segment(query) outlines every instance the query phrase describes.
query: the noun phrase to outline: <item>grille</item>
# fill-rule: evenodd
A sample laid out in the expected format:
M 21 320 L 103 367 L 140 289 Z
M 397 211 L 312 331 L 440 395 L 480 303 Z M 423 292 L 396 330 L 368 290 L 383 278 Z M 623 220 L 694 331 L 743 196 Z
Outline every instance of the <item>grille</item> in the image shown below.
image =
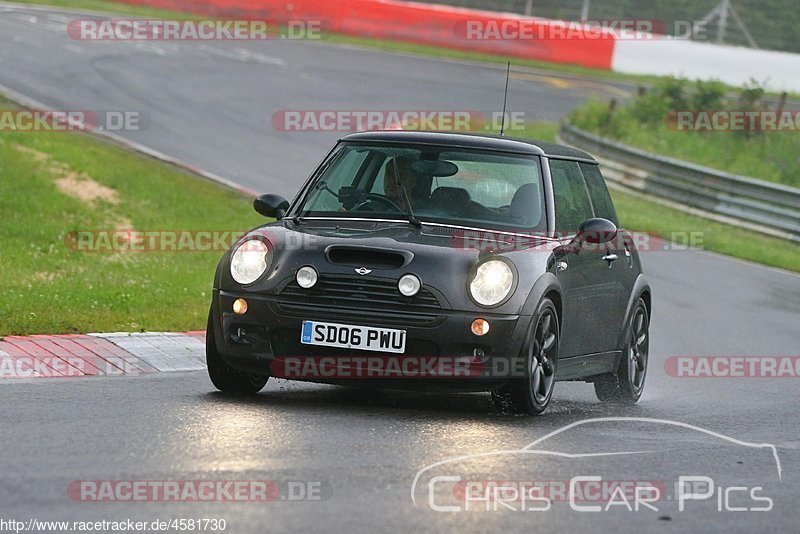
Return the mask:
M 414 297 L 406 297 L 400 294 L 395 281 L 363 278 L 327 276 L 321 276 L 317 284 L 311 289 L 300 288 L 294 280 L 280 292 L 281 300 L 317 305 L 383 309 L 394 309 L 398 307 L 405 309 L 438 310 L 441 306 L 436 296 L 423 287 Z

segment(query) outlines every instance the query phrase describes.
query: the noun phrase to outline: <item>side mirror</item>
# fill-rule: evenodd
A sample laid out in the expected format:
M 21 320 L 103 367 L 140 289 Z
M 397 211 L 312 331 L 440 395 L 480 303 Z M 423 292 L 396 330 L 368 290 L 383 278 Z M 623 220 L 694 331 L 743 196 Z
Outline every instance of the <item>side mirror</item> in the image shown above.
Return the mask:
M 617 235 L 618 229 L 614 223 L 604 218 L 591 218 L 583 222 L 579 227 L 574 241 L 580 244 L 601 244 L 612 240 Z
M 288 201 L 282 196 L 274 194 L 261 194 L 254 201 L 253 206 L 256 212 L 267 217 L 272 217 L 279 219 L 284 216 L 290 205 Z

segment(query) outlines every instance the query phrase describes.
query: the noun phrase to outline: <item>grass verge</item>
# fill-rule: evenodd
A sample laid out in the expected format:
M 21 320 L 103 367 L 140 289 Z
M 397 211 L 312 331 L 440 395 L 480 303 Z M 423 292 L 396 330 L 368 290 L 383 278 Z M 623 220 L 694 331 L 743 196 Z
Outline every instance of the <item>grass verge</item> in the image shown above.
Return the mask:
M 46 132 L 26 133 L 0 131 L 0 239 L 0 335 L 15 334 L 158 330 L 174 331 L 204 328 L 215 266 L 222 253 L 218 251 L 200 252 L 147 252 L 129 253 L 81 252 L 70 246 L 68 235 L 74 231 L 114 229 L 203 231 L 207 230 L 244 231 L 265 221 L 252 210 L 250 200 L 240 194 L 166 164 L 125 150 L 87 134 Z M 0 108 L 9 109 L 15 106 L 0 97 Z
M 800 135 L 795 131 L 765 130 L 742 131 L 733 131 L 692 129 L 692 125 L 678 127 L 677 114 L 690 109 L 708 115 L 718 112 L 761 112 L 769 110 L 762 100 L 763 89 L 759 87 L 743 88 L 738 95 L 726 95 L 724 87 L 714 82 L 692 82 L 684 79 L 666 78 L 659 82 L 648 92 L 615 109 L 601 102 L 589 102 L 571 112 L 570 121 L 578 127 L 641 149 L 740 175 L 800 188 Z

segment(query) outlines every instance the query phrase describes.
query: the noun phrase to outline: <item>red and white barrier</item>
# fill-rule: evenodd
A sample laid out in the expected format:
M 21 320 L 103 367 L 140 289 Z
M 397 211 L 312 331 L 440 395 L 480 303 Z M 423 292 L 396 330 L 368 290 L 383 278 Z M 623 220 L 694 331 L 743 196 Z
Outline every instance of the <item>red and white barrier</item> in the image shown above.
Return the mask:
M 565 32 L 565 22 L 540 19 L 532 20 L 519 15 L 392 0 L 214 0 L 121 0 L 126 3 L 137 4 L 215 16 L 248 18 L 255 17 L 276 24 L 304 21 L 321 22 L 321 30 L 344 34 L 402 41 L 557 63 L 573 64 L 607 70 L 611 68 L 615 39 L 612 33 L 595 29 L 588 40 L 582 32 Z M 471 38 L 465 33 L 467 25 L 472 24 L 482 28 L 493 28 L 508 24 L 519 27 L 521 21 L 525 21 L 525 30 L 536 35 L 556 36 L 556 38 L 511 39 L 499 37 Z
M 517 14 L 492 12 L 438 5 L 388 0 L 118 0 L 124 2 L 221 17 L 256 18 L 276 24 L 304 21 L 319 22 L 322 30 L 345 34 L 395 40 L 564 64 L 572 64 L 599 69 L 635 74 L 683 76 L 698 79 L 717 79 L 733 85 L 741 85 L 753 79 L 775 90 L 800 91 L 800 54 L 750 49 L 679 39 L 671 39 L 644 33 L 634 36 L 621 36 L 618 31 L 603 29 L 587 31 L 588 27 L 572 23 L 571 28 L 579 30 L 562 32 L 566 22 L 541 19 L 530 19 Z M 465 33 L 466 24 L 477 24 L 480 28 L 523 25 L 528 31 L 548 38 L 469 38 Z

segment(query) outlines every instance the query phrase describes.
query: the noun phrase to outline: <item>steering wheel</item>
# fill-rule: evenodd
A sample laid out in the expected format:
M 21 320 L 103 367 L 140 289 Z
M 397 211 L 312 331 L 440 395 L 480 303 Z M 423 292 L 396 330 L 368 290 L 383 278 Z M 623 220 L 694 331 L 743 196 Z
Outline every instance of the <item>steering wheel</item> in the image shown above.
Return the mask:
M 382 204 L 391 208 L 399 213 L 403 213 L 403 209 L 396 203 L 388 197 L 374 193 L 367 193 L 365 201 L 355 207 L 350 211 L 380 211 L 369 203 L 375 203 Z

